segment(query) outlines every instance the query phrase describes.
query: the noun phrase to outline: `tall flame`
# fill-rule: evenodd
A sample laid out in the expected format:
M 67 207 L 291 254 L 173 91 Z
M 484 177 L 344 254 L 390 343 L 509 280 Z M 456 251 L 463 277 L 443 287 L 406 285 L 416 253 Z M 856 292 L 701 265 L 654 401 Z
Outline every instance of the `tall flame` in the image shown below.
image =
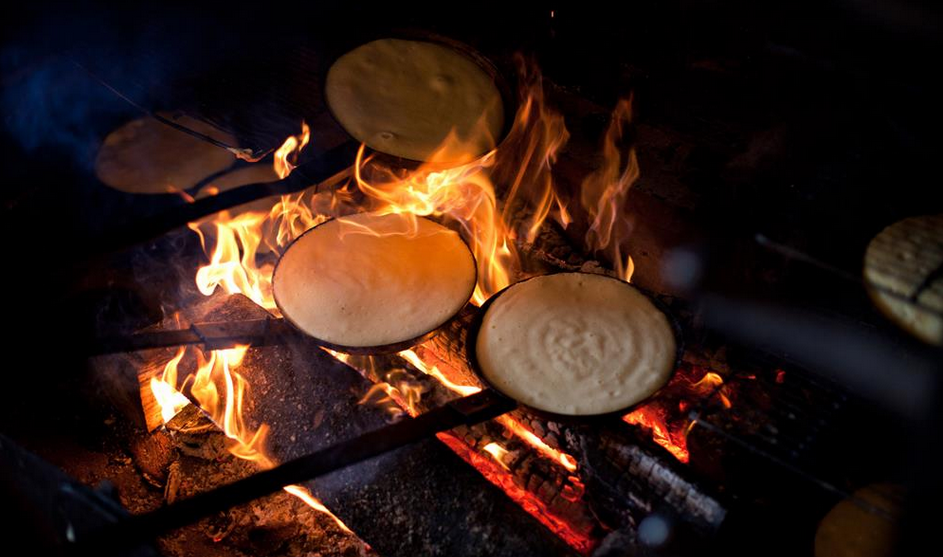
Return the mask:
M 290 136 L 285 140 L 280 148 L 275 151 L 274 158 L 274 170 L 280 179 L 286 178 L 297 165 L 298 156 L 307 145 L 310 139 L 310 129 L 306 122 L 302 121 L 302 133 L 296 136 Z
M 618 101 L 603 143 L 603 164 L 584 179 L 581 185 L 581 203 L 591 219 L 590 226 L 586 236 L 586 246 L 592 250 L 601 251 L 608 255 L 620 277 L 629 282 L 634 271 L 634 264 L 630 255 L 623 259 L 622 246 L 629 233 L 625 210 L 628 192 L 640 175 L 634 147 L 629 149 L 624 161 L 619 145 L 622 139 L 626 126 L 630 123 L 632 114 L 632 97 Z
M 189 404 L 189 400 L 181 393 L 174 388 L 177 384 L 178 367 L 185 354 L 185 347 L 180 347 L 176 355 L 165 365 L 160 378 L 154 377 L 150 380 L 151 391 L 161 410 L 161 416 L 164 424 L 168 422 L 185 407 Z

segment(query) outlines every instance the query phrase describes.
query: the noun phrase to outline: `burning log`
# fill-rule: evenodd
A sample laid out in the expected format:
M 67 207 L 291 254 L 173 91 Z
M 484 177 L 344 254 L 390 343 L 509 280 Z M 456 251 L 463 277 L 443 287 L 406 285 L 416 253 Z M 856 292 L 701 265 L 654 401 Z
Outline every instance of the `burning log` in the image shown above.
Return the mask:
M 316 551 L 324 554 L 328 547 L 331 555 L 369 555 L 373 553 L 354 535 L 343 530 L 328 516 L 311 508 L 287 493 L 279 492 L 250 503 L 238 506 L 160 537 L 157 544 L 165 555 L 211 554 L 223 546 L 231 551 L 244 550 L 257 554 L 306 555 Z M 227 448 L 233 442 L 202 412 L 191 403 L 166 424 L 166 428 L 151 437 L 164 440 L 173 456 L 165 471 L 164 501 L 168 504 L 254 474 L 259 470 L 258 464 L 235 457 Z
M 571 442 L 580 446 L 582 455 L 581 462 L 587 473 L 587 496 L 593 501 L 595 509 L 608 526 L 617 529 L 630 524 L 636 525 L 645 517 L 656 511 L 669 511 L 673 516 L 684 517 L 701 535 L 716 533 L 727 512 L 720 504 L 682 476 L 669 460 L 656 456 L 635 442 L 615 432 L 609 431 L 597 436 L 576 434 Z
M 442 445 L 431 439 L 308 482 L 314 493 L 340 516 L 349 527 L 384 555 L 446 554 L 453 555 L 508 554 L 568 554 L 566 546 L 539 525 Z M 276 357 L 264 359 L 274 365 L 255 365 L 249 360 L 246 375 L 254 386 L 259 418 L 272 425 L 271 448 L 279 459 L 293 458 L 386 423 L 388 415 L 383 409 L 356 404 L 371 385 L 352 369 L 339 363 L 314 344 L 301 342 L 262 350 Z M 463 502 L 459 505 L 442 507 L 442 501 Z

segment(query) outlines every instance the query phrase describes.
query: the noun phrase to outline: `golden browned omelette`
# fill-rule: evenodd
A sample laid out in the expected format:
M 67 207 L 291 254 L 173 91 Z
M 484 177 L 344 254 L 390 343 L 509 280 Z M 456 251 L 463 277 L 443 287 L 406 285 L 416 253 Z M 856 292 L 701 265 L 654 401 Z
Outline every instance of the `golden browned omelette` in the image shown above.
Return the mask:
M 96 158 L 95 165 L 96 176 L 105 184 L 120 191 L 137 194 L 162 194 L 183 191 L 195 185 L 201 180 L 230 166 L 235 160 L 235 156 L 226 150 L 173 128 L 153 118 L 147 117 L 126 123 L 106 136 Z M 183 116 L 175 117 L 169 114 L 161 114 L 166 118 L 171 119 L 190 129 L 215 138 L 229 145 L 237 145 L 236 139 L 201 121 Z
M 464 148 L 437 155 L 437 162 L 466 162 L 492 149 L 502 128 L 504 117 L 501 96 L 491 76 L 472 59 L 454 49 L 429 42 L 392 39 L 382 39 L 365 44 L 339 58 L 329 70 L 326 83 L 326 99 L 331 110 L 339 122 L 353 137 L 378 151 L 412 160 L 427 161 L 453 130 Z
M 666 316 L 644 294 L 625 282 L 605 276 L 582 273 L 562 273 L 538 277 L 515 284 L 495 298 L 484 315 L 475 346 L 477 362 L 486 379 L 505 394 L 535 409 L 566 415 L 597 415 L 624 409 L 648 397 L 665 384 L 673 372 L 677 349 L 674 331 Z
M 461 309 L 471 296 L 477 280 L 474 256 L 456 232 L 429 220 L 408 215 L 363 213 L 331 220 L 312 229 L 297 239 L 280 259 L 273 278 L 274 298 L 284 317 L 308 335 L 341 347 L 368 348 L 407 342 L 429 333 L 445 323 Z
M 943 264 L 943 214 L 907 218 L 886 228 L 870 242 L 865 256 L 864 275 L 870 295 L 875 304 L 887 317 L 912 334 L 926 342 L 943 346 L 943 273 L 939 272 Z

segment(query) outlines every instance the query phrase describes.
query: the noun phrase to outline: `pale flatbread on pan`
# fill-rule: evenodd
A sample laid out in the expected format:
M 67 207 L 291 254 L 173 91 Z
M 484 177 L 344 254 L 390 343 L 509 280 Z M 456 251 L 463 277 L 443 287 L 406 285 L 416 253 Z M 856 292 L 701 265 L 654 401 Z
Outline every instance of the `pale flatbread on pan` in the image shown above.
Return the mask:
M 514 285 L 499 295 L 487 308 L 476 340 L 475 355 L 482 373 L 488 381 L 505 394 L 535 409 L 566 415 L 598 415 L 625 409 L 647 398 L 667 382 L 674 370 L 677 348 L 674 330 L 667 318 L 647 297 L 629 284 L 606 276 L 584 273 L 561 273 L 533 278 Z
M 179 192 L 192 187 L 204 178 L 228 168 L 235 160 L 234 155 L 226 150 L 173 128 L 153 118 L 147 117 L 126 123 L 106 136 L 95 160 L 95 174 L 105 184 L 123 192 L 137 194 L 162 194 Z M 201 121 L 184 116 L 161 114 L 164 118 L 171 119 L 188 128 L 212 137 L 232 146 L 237 146 L 236 139 Z
M 454 49 L 430 42 L 384 39 L 363 45 L 339 58 L 329 70 L 326 85 L 326 98 L 332 112 L 343 127 L 355 138 L 377 151 L 413 160 L 428 161 L 454 129 L 461 146 L 451 145 L 447 152 L 437 154 L 437 162 L 467 162 L 491 149 L 502 129 L 504 118 L 501 96 L 491 76 L 472 59 Z
M 282 314 L 299 329 L 316 338 L 341 347 L 370 348 L 406 343 L 430 333 L 445 323 L 463 307 L 471 296 L 476 282 L 475 260 L 469 249 L 456 232 L 429 220 L 409 215 L 363 213 L 331 220 L 308 231 L 289 246 L 277 265 L 273 279 L 274 298 Z

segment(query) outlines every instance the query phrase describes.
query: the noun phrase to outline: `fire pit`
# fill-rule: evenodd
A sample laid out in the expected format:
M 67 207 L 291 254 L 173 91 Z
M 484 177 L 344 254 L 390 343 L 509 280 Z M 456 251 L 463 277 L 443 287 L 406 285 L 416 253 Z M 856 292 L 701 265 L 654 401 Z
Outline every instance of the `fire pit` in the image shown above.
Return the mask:
M 839 156 L 824 163 L 794 145 L 807 120 L 789 123 L 788 110 L 829 105 L 772 97 L 777 113 L 759 101 L 735 111 L 725 97 L 741 83 L 791 66 L 797 75 L 844 80 L 778 44 L 766 44 L 764 66 L 746 69 L 743 59 L 691 45 L 686 64 L 609 52 L 590 63 L 606 70 L 593 80 L 579 67 L 582 12 L 522 10 L 509 19 L 537 26 L 524 36 L 487 34 L 470 24 L 436 25 L 434 15 L 373 13 L 352 33 L 321 21 L 316 39 L 278 18 L 256 37 L 284 37 L 250 54 L 235 55 L 230 37 L 203 52 L 196 22 L 176 27 L 177 11 L 158 16 L 130 10 L 114 16 L 139 31 L 131 38 L 109 33 L 44 58 L 31 55 L 4 74 L 4 99 L 12 107 L 8 138 L 45 185 L 60 171 L 74 184 L 77 213 L 12 250 L 14 259 L 39 276 L 34 283 L 15 278 L 16 341 L 51 372 L 17 374 L 8 388 L 27 395 L 4 410 L 0 456 L 8 490 L 25 510 L 14 531 L 50 551 L 158 552 L 165 555 L 590 555 L 728 553 L 821 554 L 830 509 L 845 499 L 885 522 L 901 525 L 903 544 L 917 543 L 922 500 L 899 487 L 910 515 L 860 496 L 861 487 L 881 483 L 939 486 L 920 466 L 936 453 L 935 442 L 911 443 L 906 433 L 934 432 L 939 352 L 895 329 L 870 306 L 858 267 L 867 239 L 903 213 L 920 210 L 924 197 L 909 187 L 889 205 L 866 199 L 844 231 L 835 233 L 835 210 L 850 198 L 825 190 L 829 171 L 846 179 L 864 171 Z M 469 365 L 468 332 L 482 304 L 509 283 L 558 271 L 597 273 L 631 282 L 650 293 L 680 323 L 685 349 L 670 382 L 643 404 L 606 423 L 577 424 L 517 410 L 483 421 L 461 402 L 486 389 Z M 296 331 L 278 311 L 271 287 L 274 267 L 292 240 L 329 219 L 367 212 L 428 218 L 460 234 L 475 257 L 477 280 L 471 302 L 431 338 L 384 353 L 347 353 Z M 446 149 L 452 162 L 407 163 L 362 146 L 336 122 L 323 98 L 324 79 L 333 60 L 360 44 L 385 36 L 432 40 L 487 58 L 513 89 L 506 135 L 483 154 Z M 163 193 L 151 182 L 146 193 L 113 190 L 93 164 L 100 144 L 143 117 L 190 141 L 214 146 L 233 162 Z M 260 499 L 234 493 L 225 508 L 188 508 L 181 502 L 305 457 L 329 473 L 271 485 Z M 25 132 L 21 114 L 50 117 L 45 80 L 67 85 L 91 107 L 86 137 L 70 121 L 41 139 Z M 403 431 L 443 411 L 460 417 L 455 427 L 405 446 L 375 431 Z M 32 222 L 50 205 L 38 184 L 6 203 L 13 227 Z M 819 180 L 806 188 L 774 181 L 791 160 Z M 35 245 L 58 245 L 74 229 L 77 247 L 62 254 L 59 274 Z M 52 145 L 74 168 L 43 169 L 30 145 Z M 363 456 L 337 470 L 318 459 L 340 445 Z M 639 14 L 663 24 L 677 15 L 644 8 Z M 237 13 L 215 31 L 248 29 Z M 594 17 L 603 43 L 620 35 Z M 705 86 L 704 93 L 685 95 L 684 80 Z M 37 30 L 67 24 L 30 17 Z M 122 48 L 130 67 L 107 63 Z M 195 11 L 192 20 L 205 25 L 210 15 Z M 887 143 L 900 149 L 907 137 L 892 137 Z

